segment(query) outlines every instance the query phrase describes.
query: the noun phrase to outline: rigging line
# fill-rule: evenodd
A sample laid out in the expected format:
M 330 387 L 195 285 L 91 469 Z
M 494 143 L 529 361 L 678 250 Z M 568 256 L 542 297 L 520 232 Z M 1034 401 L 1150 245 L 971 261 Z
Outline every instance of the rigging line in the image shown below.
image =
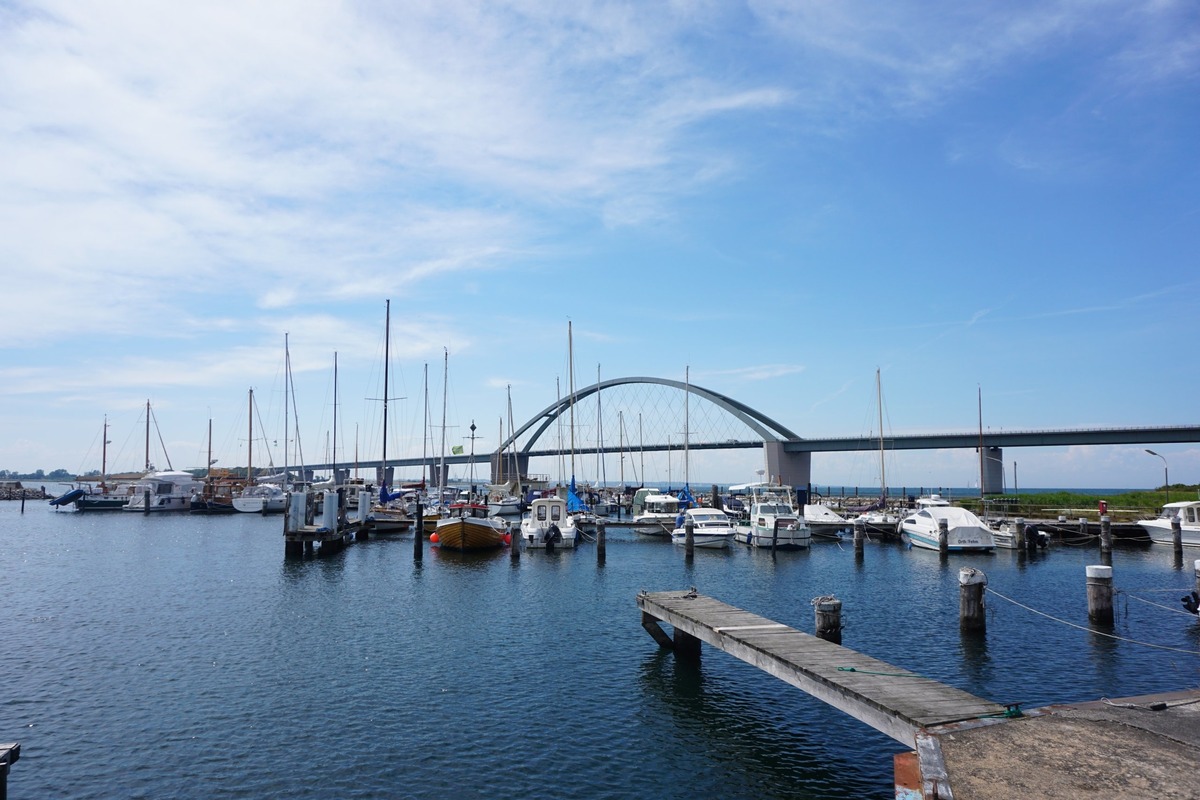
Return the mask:
M 1145 642 L 1102 632 L 1057 618 L 1021 603 L 1000 593 L 989 587 L 985 587 L 985 591 L 1026 610 L 1068 626 L 1119 641 L 1123 641 L 1148 647 L 1193 655 L 1200 655 L 1200 650 L 1190 650 Z
M 1187 611 L 1164 605 L 1142 598 L 1138 597 L 1127 592 L 1120 592 L 1128 598 L 1175 613 L 1184 615 L 1190 618 L 1195 618 L 1195 615 Z

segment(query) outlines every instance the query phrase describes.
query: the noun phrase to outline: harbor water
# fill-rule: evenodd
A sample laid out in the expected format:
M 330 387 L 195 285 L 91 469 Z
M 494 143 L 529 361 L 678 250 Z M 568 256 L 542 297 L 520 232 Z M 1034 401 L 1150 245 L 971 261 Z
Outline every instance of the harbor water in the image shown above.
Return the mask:
M 412 536 L 370 539 L 327 558 L 285 560 L 281 517 L 56 512 L 43 503 L 0 503 L 0 559 L 5 615 L 0 633 L 0 741 L 23 745 L 7 783 L 12 798 L 499 798 L 891 798 L 892 756 L 904 746 L 727 654 L 705 647 L 700 667 L 678 663 L 641 629 L 636 593 L 689 588 L 812 633 L 814 597 L 833 594 L 843 601 L 843 645 L 997 702 L 1034 706 L 1196 687 L 1200 681 L 1200 622 L 1182 610 L 1178 597 L 1194 588 L 1191 551 L 1177 564 L 1169 547 L 1120 544 L 1113 555 L 1117 618 L 1109 639 L 1088 630 L 1084 566 L 1099 563 L 1098 548 L 1057 545 L 1026 559 L 1011 551 L 947 557 L 894 543 L 870 542 L 860 563 L 848 542 L 816 541 L 808 552 L 698 551 L 690 564 L 671 542 L 609 527 L 606 563 L 598 566 L 594 543 L 559 552 L 451 554 L 426 543 L 423 562 L 414 564 Z M 984 570 L 990 589 L 1029 608 L 989 595 L 986 637 L 964 639 L 958 628 L 958 570 L 965 565 Z

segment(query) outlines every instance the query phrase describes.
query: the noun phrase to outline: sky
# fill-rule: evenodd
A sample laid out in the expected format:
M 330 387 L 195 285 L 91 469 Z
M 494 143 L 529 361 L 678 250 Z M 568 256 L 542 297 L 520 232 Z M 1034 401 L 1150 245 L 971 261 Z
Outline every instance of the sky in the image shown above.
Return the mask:
M 1170 0 L 839 3 L 779 0 L 639 2 L 323 2 L 0 2 L 0 263 L 4 316 L 0 378 L 0 470 L 100 470 L 106 419 L 109 471 L 144 467 L 146 402 L 152 407 L 156 467 L 203 468 L 211 451 L 219 466 L 282 461 L 285 336 L 294 390 L 289 423 L 308 463 L 381 457 L 383 396 L 389 398 L 389 457 L 466 444 L 474 420 L 477 452 L 494 449 L 511 416 L 518 427 L 561 396 L 602 379 L 643 376 L 683 381 L 733 397 L 804 436 L 875 436 L 885 434 L 1199 424 L 1196 310 L 1200 276 L 1200 7 Z M 577 419 L 580 477 L 732 483 L 753 480 L 763 461 L 759 450 L 689 452 L 687 464 L 635 453 L 635 421 L 673 439 L 719 435 L 720 422 L 682 395 L 628 389 Z M 1143 488 L 1200 481 L 1200 444 L 1005 449 L 1008 486 Z M 966 486 L 979 475 L 974 451 L 901 451 L 887 456 L 889 485 Z M 811 475 L 817 484 L 878 485 L 878 459 L 866 453 L 814 454 Z M 601 438 L 631 448 L 625 462 L 582 458 Z M 559 477 L 563 460 L 534 468 Z

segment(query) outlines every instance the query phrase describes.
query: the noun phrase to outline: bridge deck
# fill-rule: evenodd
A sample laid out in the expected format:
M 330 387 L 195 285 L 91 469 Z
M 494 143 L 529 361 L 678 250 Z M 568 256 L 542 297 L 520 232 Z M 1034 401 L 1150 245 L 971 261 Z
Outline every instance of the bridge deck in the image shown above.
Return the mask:
M 1004 714 L 1005 707 L 744 610 L 692 592 L 660 592 L 639 594 L 638 605 L 645 616 L 671 624 L 675 628 L 760 668 L 911 747 L 916 747 L 916 735 L 920 728 Z

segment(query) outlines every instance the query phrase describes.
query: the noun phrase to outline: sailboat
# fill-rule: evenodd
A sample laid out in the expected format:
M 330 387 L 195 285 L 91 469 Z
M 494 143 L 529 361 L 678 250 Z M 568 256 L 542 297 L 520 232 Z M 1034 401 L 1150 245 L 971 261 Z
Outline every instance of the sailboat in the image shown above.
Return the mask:
M 403 491 L 391 492 L 387 480 L 387 451 L 389 384 L 390 340 L 390 299 L 385 301 L 385 341 L 383 383 L 382 444 L 380 474 L 380 488 L 377 502 L 373 504 L 367 517 L 367 522 L 372 532 L 379 533 L 395 533 L 408 531 L 413 525 L 413 521 L 403 508 L 392 504 L 403 496 Z
M 429 540 L 441 548 L 462 551 L 495 549 L 503 546 L 511 541 L 508 523 L 498 517 L 490 516 L 486 505 L 470 498 L 450 503 L 444 517 L 437 521 L 436 529 Z M 473 420 L 471 426 L 469 467 L 471 484 L 474 485 L 474 446 L 476 426 Z
M 80 487 L 81 494 L 73 497 L 73 503 L 77 511 L 96 510 L 119 510 L 129 502 L 131 487 L 128 483 L 122 483 L 115 487 L 108 485 L 107 458 L 107 431 L 109 426 L 106 415 L 103 425 L 102 446 L 102 461 L 100 482 L 96 486 Z M 51 502 L 51 505 L 60 504 L 58 500 Z
M 169 458 L 165 453 L 168 469 L 164 471 L 155 470 L 150 458 L 150 425 L 153 417 L 150 403 L 147 399 L 146 408 L 146 459 L 145 464 L 146 474 L 134 484 L 132 495 L 128 503 L 122 506 L 122 510 L 142 513 L 172 511 L 189 511 L 192 496 L 203 490 L 203 483 L 188 472 L 172 470 Z
M 880 369 L 876 369 L 876 388 L 879 430 L 879 462 L 881 494 L 879 500 L 866 507 L 857 508 L 858 514 L 850 523 L 862 522 L 869 529 L 894 534 L 901 517 L 888 508 L 888 491 L 886 477 L 881 384 Z
M 233 485 L 229 480 L 220 479 L 213 474 L 212 466 L 215 461 L 212 457 L 212 422 L 211 417 L 208 422 L 208 449 L 206 475 L 203 484 L 203 491 L 192 495 L 189 505 L 189 511 L 194 514 L 221 514 L 232 513 L 236 510 L 233 505 Z
M 265 481 L 260 483 L 255 479 L 253 469 L 253 447 L 254 435 L 253 420 L 255 413 L 254 390 L 250 387 L 248 403 L 248 432 L 247 483 L 240 494 L 233 498 L 232 506 L 239 512 L 268 514 L 269 513 L 282 513 L 286 505 L 286 493 L 281 485 Z

